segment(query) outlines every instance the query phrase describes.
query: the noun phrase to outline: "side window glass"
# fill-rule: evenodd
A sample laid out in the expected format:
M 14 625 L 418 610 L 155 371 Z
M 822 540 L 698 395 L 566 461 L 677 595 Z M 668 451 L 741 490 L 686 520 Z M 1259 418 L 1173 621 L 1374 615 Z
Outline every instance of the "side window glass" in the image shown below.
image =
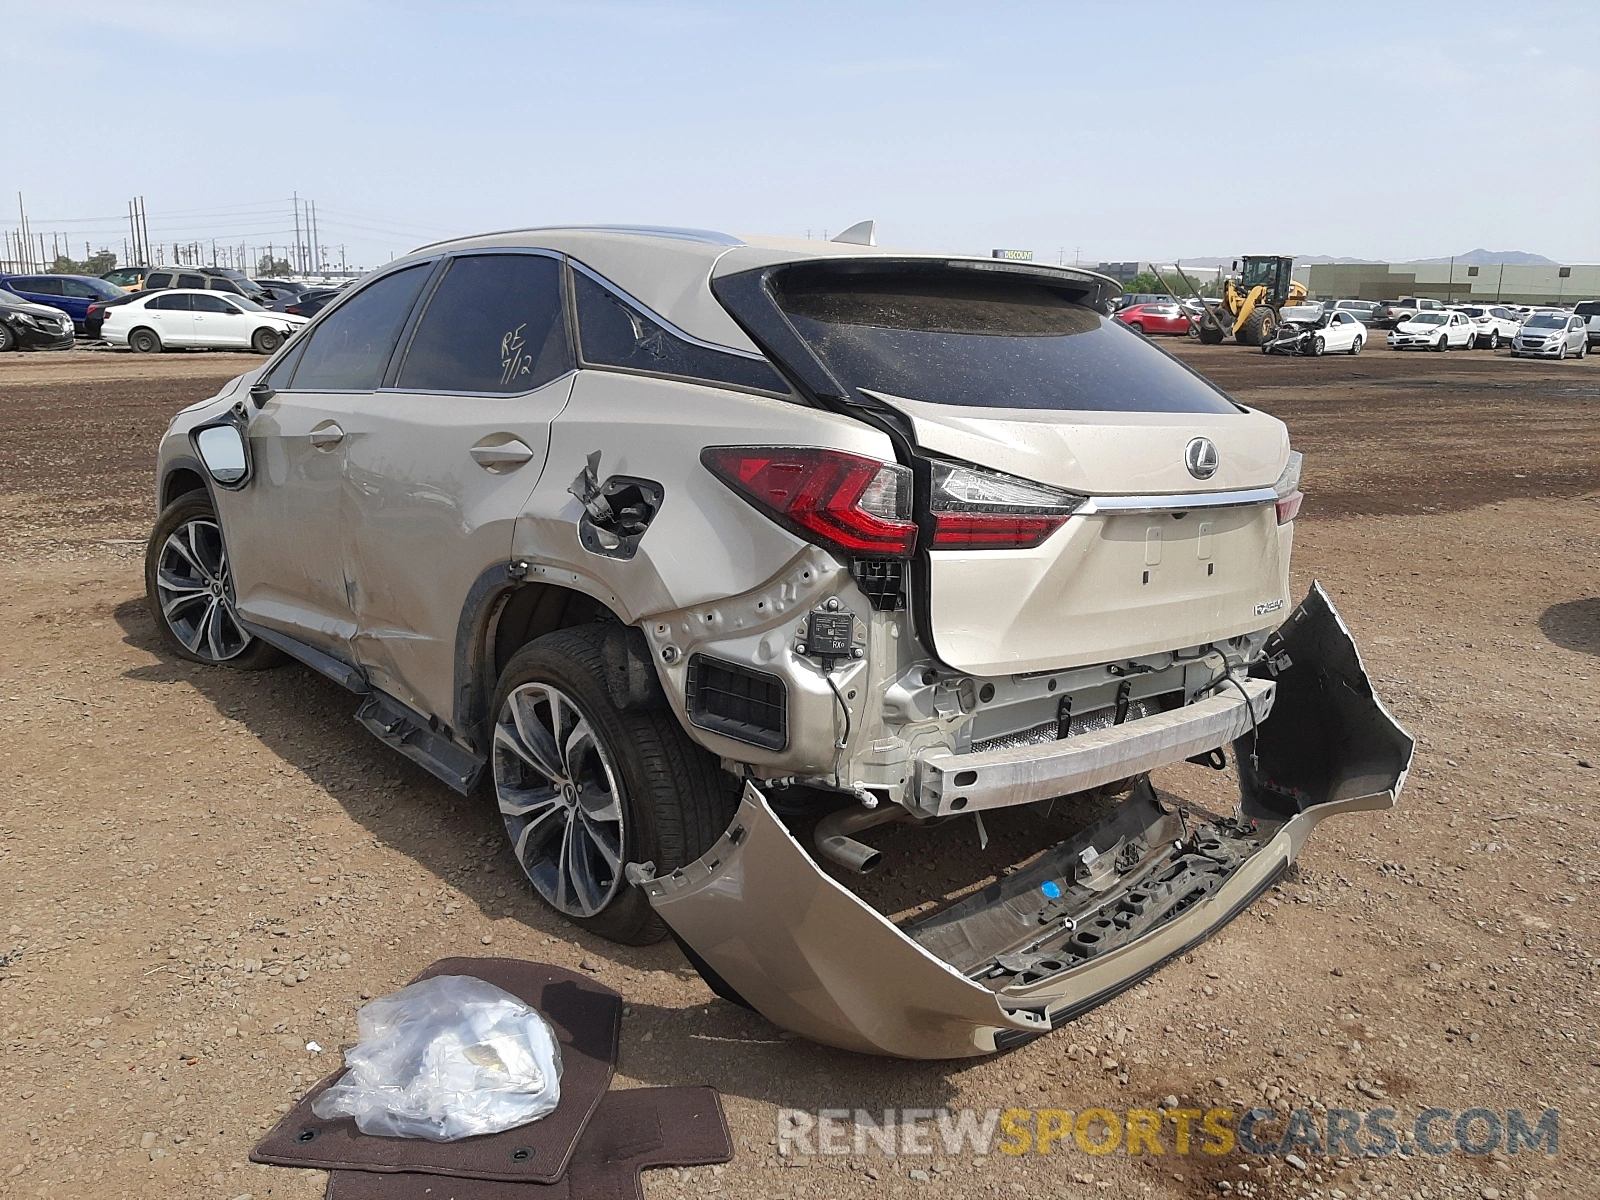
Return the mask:
M 170 273 L 156 272 L 148 276 L 146 282 L 146 289 L 151 290 L 165 288 L 172 286 L 172 277 Z
M 170 294 L 156 297 L 149 303 L 149 307 L 180 311 L 191 311 L 193 297 L 187 294 Z
M 536 255 L 498 254 L 455 258 L 429 300 L 406 352 L 396 386 L 407 389 L 510 394 L 527 392 L 555 378 L 572 367 L 560 286 L 561 265 L 557 259 Z
M 38 278 L 15 281 L 15 285 L 21 290 L 46 295 L 63 295 L 62 283 L 59 279 Z
M 790 390 L 775 370 L 766 362 L 703 347 L 676 336 L 583 273 L 573 271 L 582 356 L 585 363 L 700 379 L 739 387 L 781 392 Z
M 69 297 L 85 299 L 96 299 L 99 295 L 88 285 L 80 280 L 61 280 L 62 294 Z
M 417 264 L 381 278 L 350 298 L 316 327 L 289 385 L 295 390 L 373 390 L 379 385 L 401 329 L 431 268 L 431 264 Z
M 177 286 L 181 288 L 204 289 L 206 285 L 206 280 L 204 276 L 188 274 L 178 274 Z
M 287 390 L 308 344 L 308 339 L 300 337 L 295 339 L 288 350 L 264 377 L 264 382 L 274 390 Z
M 236 313 L 235 309 L 220 297 L 208 294 L 187 297 L 191 302 L 191 306 L 194 311 L 212 313 Z

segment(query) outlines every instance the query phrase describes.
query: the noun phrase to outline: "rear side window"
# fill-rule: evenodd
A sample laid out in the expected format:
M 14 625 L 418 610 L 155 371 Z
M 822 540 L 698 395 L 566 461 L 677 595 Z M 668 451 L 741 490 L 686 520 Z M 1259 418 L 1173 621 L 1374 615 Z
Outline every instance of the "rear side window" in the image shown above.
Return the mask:
M 1039 282 L 975 277 L 966 271 L 853 274 L 812 271 L 780 277 L 776 300 L 796 332 L 845 385 L 925 402 L 972 408 L 1230 413 L 1238 410 L 1220 391 L 1127 328 Z
M 572 367 L 561 290 L 561 265 L 556 259 L 535 255 L 497 254 L 456 258 L 431 296 L 407 350 L 396 386 L 416 390 L 509 394 L 522 393 L 543 385 Z
M 185 293 L 172 293 L 155 296 L 145 304 L 145 308 L 173 311 L 190 311 L 192 307 L 191 303 L 193 297 Z
M 180 273 L 177 277 L 177 286 L 181 288 L 204 289 L 207 283 L 206 278 L 201 275 Z
M 171 273 L 165 272 L 153 272 L 148 275 L 146 281 L 146 290 L 152 290 L 171 287 L 173 277 Z
M 322 321 L 314 330 L 288 387 L 303 391 L 363 391 L 378 388 L 401 329 L 431 268 L 431 264 L 418 264 L 390 274 L 365 287 Z
M 63 295 L 62 283 L 61 279 L 43 278 L 26 278 L 11 280 L 12 285 L 15 290 L 47 295 Z
M 613 367 L 694 379 L 740 388 L 786 393 L 790 390 L 779 375 L 767 362 L 705 347 L 680 337 L 580 271 L 573 272 L 582 357 L 586 365 Z

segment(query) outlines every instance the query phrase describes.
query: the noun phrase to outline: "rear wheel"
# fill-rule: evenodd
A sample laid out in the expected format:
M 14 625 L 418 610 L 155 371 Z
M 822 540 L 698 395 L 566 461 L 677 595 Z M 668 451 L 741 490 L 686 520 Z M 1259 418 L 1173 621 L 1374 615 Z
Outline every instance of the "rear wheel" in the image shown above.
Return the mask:
M 1198 338 L 1201 343 L 1207 345 L 1214 345 L 1221 344 L 1224 339 L 1224 332 L 1220 327 L 1208 320 L 1201 323 L 1198 330 Z
M 161 340 L 154 330 L 146 328 L 140 328 L 131 332 L 128 338 L 128 344 L 131 350 L 138 353 L 160 353 L 163 348 Z
M 1127 325 L 1130 329 L 1141 335 L 1145 334 L 1144 326 L 1138 322 L 1131 322 Z
M 1260 345 L 1271 340 L 1276 321 L 1271 310 L 1263 306 L 1252 311 L 1237 334 L 1238 341 L 1246 345 Z
M 176 654 L 191 661 L 248 670 L 270 668 L 286 660 L 280 651 L 244 630 L 235 612 L 233 580 L 221 528 L 207 491 L 198 488 L 177 498 L 162 511 L 152 532 L 146 551 L 145 574 L 148 604 L 164 642 Z
M 1353 341 L 1350 349 L 1349 354 L 1353 356 L 1361 354 L 1364 343 L 1364 339 L 1358 336 Z
M 619 709 L 611 696 L 603 647 L 618 631 L 595 625 L 548 633 L 519 650 L 504 668 L 494 702 L 495 724 L 491 757 L 496 799 L 517 859 L 542 900 L 575 924 L 609 940 L 638 945 L 659 941 L 668 931 L 641 890 L 625 881 L 627 863 L 651 861 L 663 875 L 701 856 L 727 828 L 737 805 L 731 780 L 712 755 L 691 741 L 666 706 Z
M 281 344 L 283 339 L 281 334 L 278 330 L 268 327 L 262 327 L 255 331 L 251 344 L 253 349 L 259 354 L 270 354 L 276 351 Z
M 0 353 L 9 352 L 17 347 L 17 337 L 6 324 L 0 323 Z
M 1497 351 L 1500 345 L 1500 336 L 1497 329 L 1492 331 L 1489 338 L 1488 347 L 1491 351 Z

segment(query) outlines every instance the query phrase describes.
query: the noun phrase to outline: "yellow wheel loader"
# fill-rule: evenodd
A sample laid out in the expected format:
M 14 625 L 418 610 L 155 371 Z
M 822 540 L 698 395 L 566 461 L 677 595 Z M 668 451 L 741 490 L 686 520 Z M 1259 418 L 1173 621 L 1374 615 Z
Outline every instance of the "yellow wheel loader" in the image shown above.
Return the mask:
M 1292 256 L 1244 256 L 1237 280 L 1230 277 L 1225 281 L 1220 306 L 1207 305 L 1198 323 L 1198 336 L 1203 344 L 1219 344 L 1230 334 L 1242 345 L 1259 346 L 1270 340 L 1277 326 L 1280 309 L 1305 302 L 1306 287 L 1292 279 Z

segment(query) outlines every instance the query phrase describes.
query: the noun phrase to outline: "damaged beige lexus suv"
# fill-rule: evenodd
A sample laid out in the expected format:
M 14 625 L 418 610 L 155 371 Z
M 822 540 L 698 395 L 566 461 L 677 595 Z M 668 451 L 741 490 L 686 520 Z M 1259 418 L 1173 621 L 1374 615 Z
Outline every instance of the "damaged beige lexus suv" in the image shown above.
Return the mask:
M 926 1059 L 991 1053 L 1039 1036 L 1128 987 L 1225 924 L 1282 875 L 1323 817 L 1394 804 L 1413 746 L 1376 697 L 1348 632 L 1320 587 L 1292 610 L 1287 590 L 1301 463 L 1280 420 L 1245 407 L 1108 316 L 1116 283 L 1083 270 L 879 249 L 859 230 L 853 243 L 741 238 L 689 230 L 595 227 L 512 231 L 424 247 L 353 286 L 260 367 L 175 418 L 159 447 L 159 510 L 145 565 L 150 604 L 173 652 L 203 663 L 254 669 L 295 658 L 355 692 L 359 723 L 462 794 L 491 788 L 517 858 L 541 899 L 582 928 L 627 943 L 673 936 L 716 991 L 813 1040 L 862 1051 Z M 1024 859 L 951 888 L 949 861 L 927 870 L 927 895 L 894 919 L 868 902 L 866 872 L 937 825 L 963 822 L 979 842 L 985 813 L 1039 830 Z M 1185 760 L 1222 768 L 1231 754 L 1240 796 L 1227 815 L 1208 815 L 1150 784 L 1150 772 Z M 915 881 L 923 867 L 903 848 L 892 875 Z M 1093 812 L 1064 832 L 1060 812 Z

